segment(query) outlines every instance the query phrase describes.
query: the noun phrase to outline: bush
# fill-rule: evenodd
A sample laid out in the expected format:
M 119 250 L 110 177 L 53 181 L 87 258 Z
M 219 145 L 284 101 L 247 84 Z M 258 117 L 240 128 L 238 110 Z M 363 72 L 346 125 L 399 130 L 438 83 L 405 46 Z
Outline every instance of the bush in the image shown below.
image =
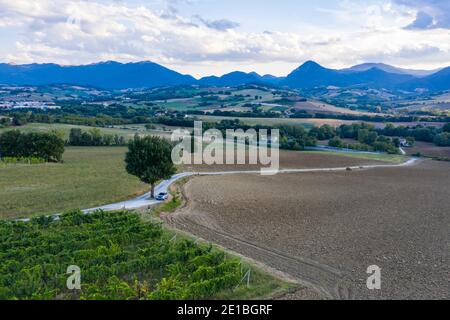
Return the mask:
M 450 146 L 450 133 L 445 132 L 438 135 L 434 138 L 434 143 L 438 146 L 442 146 L 442 147 L 446 146 Z
M 339 148 L 343 148 L 344 146 L 344 144 L 342 140 L 338 137 L 336 137 L 332 138 L 329 142 L 329 146 L 332 147 Z
M 4 164 L 41 164 L 46 162 L 45 159 L 37 157 L 27 157 L 23 158 L 13 157 L 4 157 L 0 159 L 0 162 Z

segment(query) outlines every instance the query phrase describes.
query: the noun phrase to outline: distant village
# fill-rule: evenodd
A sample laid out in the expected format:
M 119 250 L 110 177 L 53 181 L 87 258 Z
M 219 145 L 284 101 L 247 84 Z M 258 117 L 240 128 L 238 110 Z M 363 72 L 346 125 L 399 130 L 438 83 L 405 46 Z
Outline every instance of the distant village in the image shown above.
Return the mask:
M 50 102 L 30 101 L 1 101 L 0 104 L 0 109 L 36 109 L 42 110 L 51 109 L 60 109 L 61 107 L 54 104 L 54 103 Z

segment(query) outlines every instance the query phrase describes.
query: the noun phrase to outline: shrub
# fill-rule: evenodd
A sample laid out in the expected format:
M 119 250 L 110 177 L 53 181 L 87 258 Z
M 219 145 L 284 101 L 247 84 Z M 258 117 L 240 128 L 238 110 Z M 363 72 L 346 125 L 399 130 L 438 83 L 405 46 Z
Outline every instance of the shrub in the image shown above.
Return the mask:
M 41 164 L 46 162 L 45 159 L 37 157 L 4 157 L 0 159 L 0 162 L 4 164 L 28 164 L 32 165 L 37 164 Z
M 438 135 L 434 138 L 434 143 L 439 146 L 450 146 L 450 133 L 445 132 Z

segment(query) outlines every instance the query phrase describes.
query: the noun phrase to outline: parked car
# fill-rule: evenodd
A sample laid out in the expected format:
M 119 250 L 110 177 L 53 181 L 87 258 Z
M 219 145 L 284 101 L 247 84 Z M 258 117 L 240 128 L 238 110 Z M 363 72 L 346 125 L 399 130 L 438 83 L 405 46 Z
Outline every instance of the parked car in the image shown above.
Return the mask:
M 168 194 L 166 193 L 160 193 L 156 196 L 156 200 L 159 201 L 164 201 L 168 199 Z

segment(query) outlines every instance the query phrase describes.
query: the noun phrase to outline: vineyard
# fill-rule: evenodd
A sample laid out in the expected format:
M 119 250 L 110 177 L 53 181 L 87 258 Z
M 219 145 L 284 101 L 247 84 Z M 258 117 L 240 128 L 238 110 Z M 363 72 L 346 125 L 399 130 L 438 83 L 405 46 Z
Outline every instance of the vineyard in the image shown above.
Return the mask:
M 135 213 L 129 211 L 109 213 L 100 211 L 89 215 L 76 211 L 66 213 L 56 220 L 44 217 L 34 218 L 31 222 L 7 221 L 0 221 L 0 299 L 138 299 L 145 300 L 174 299 L 200 299 L 227 296 L 238 286 L 245 272 L 239 261 L 210 246 L 175 237 L 173 233 L 163 229 L 159 223 L 145 222 Z M 70 274 L 66 274 L 68 266 L 79 266 L 81 278 L 81 290 L 69 290 L 67 284 Z

